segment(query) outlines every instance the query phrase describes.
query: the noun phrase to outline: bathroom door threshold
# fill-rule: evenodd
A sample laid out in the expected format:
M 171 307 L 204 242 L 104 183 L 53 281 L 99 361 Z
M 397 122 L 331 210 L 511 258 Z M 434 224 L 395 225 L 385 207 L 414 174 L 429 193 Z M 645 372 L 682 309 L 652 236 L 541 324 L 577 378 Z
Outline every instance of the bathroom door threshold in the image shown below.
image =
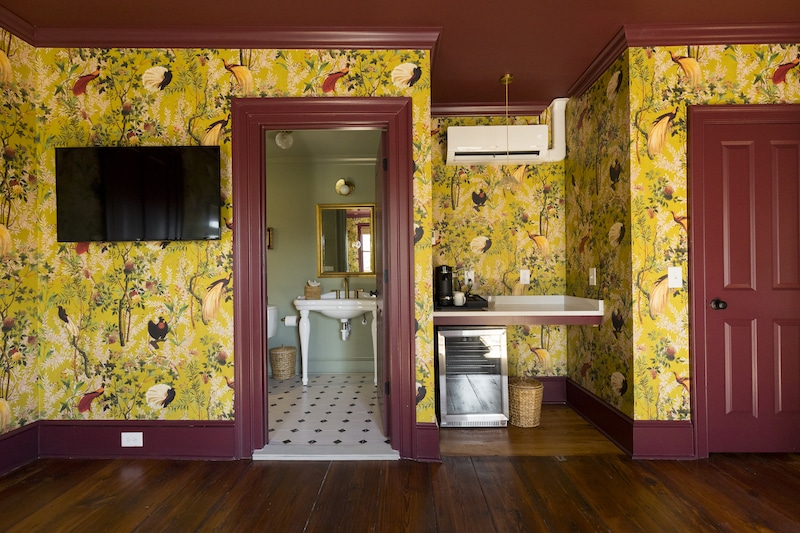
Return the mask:
M 387 444 L 369 444 L 354 446 L 320 445 L 297 445 L 269 444 L 263 448 L 254 451 L 252 457 L 253 461 L 359 461 L 382 460 L 400 460 L 399 452 Z

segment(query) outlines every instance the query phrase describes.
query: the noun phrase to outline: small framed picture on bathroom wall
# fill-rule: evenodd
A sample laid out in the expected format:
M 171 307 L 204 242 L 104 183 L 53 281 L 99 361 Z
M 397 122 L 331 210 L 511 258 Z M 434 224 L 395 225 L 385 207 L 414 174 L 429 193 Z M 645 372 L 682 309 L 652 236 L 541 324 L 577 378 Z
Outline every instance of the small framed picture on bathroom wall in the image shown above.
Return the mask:
M 274 228 L 268 226 L 267 231 L 267 248 L 271 250 L 274 246 Z

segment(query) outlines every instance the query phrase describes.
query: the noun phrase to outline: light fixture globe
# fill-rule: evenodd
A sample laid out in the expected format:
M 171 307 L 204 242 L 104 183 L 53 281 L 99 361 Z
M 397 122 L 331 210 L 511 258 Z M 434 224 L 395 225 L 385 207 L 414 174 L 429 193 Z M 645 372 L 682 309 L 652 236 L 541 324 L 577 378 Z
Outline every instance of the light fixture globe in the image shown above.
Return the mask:
M 335 185 L 335 190 L 337 194 L 344 196 L 351 194 L 355 189 L 354 183 L 349 182 L 344 179 L 339 179 Z
M 292 147 L 293 143 L 293 139 L 292 132 L 288 131 L 281 131 L 276 134 L 275 141 L 276 145 L 280 148 L 286 150 Z

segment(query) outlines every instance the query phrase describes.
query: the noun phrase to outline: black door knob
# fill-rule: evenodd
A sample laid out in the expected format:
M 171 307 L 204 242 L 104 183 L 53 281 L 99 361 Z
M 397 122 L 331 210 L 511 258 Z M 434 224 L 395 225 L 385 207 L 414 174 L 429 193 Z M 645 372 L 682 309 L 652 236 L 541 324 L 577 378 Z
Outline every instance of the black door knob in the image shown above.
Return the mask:
M 727 302 L 724 301 L 719 299 L 714 299 L 710 302 L 710 306 L 712 310 L 723 310 L 727 308 Z

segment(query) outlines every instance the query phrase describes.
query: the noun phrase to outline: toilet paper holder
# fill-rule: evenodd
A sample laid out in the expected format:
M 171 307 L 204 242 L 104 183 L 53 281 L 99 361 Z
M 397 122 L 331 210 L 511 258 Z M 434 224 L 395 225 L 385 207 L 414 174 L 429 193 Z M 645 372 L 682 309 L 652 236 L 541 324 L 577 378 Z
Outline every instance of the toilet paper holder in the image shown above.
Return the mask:
M 285 326 L 290 327 L 296 327 L 297 325 L 297 316 L 295 315 L 289 315 L 282 318 L 280 322 L 283 322 Z

